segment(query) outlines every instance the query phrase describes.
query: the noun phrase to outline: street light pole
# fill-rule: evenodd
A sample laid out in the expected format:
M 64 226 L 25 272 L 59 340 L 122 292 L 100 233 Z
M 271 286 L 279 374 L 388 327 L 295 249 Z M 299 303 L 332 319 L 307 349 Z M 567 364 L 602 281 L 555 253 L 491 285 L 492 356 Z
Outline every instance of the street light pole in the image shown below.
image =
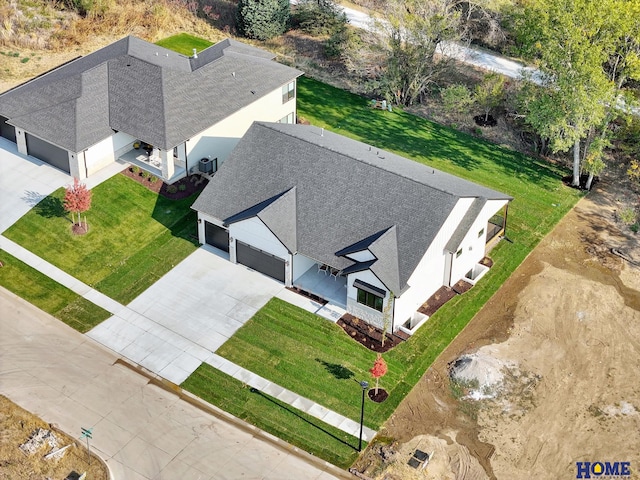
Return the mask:
M 358 451 L 359 453 L 362 449 L 363 424 L 364 416 L 365 393 L 369 385 L 367 381 L 360 381 L 359 383 L 362 389 L 362 402 L 361 406 L 360 427 L 359 442 Z

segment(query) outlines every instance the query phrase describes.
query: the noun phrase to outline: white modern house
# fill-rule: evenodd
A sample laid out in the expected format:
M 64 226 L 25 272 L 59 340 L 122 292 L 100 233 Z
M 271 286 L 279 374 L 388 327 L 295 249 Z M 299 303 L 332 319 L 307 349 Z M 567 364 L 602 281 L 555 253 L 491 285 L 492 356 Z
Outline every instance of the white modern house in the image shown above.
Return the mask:
M 210 173 L 223 162 L 254 120 L 294 123 L 296 118 L 296 79 L 302 72 L 275 62 L 271 53 L 228 39 L 188 57 L 134 37 L 129 36 L 86 56 L 78 58 L 0 95 L 0 135 L 16 143 L 19 153 L 33 156 L 81 179 L 85 178 L 118 159 L 136 164 L 171 184 L 199 167 Z
M 450 286 L 464 278 L 474 282 L 485 267 L 479 265 L 489 242 L 504 232 L 510 196 L 425 166 L 402 157 L 312 126 L 256 122 L 250 128 L 192 207 L 198 212 L 199 241 L 227 252 L 230 261 L 248 266 L 293 287 L 341 306 L 353 315 L 390 332 L 400 329 L 411 331 L 425 318 L 416 310 L 443 285 Z

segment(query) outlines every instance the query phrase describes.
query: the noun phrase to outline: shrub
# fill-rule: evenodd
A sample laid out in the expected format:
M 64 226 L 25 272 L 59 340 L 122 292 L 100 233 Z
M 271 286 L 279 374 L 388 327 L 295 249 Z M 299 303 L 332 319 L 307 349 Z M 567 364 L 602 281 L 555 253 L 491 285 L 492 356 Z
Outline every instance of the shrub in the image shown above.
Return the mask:
M 167 192 L 170 194 L 174 194 L 178 191 L 178 187 L 175 185 L 169 185 L 167 188 Z
M 466 112 L 473 103 L 471 92 L 465 85 L 459 84 L 454 84 L 443 89 L 440 93 L 445 110 L 449 113 L 458 115 Z
M 636 224 L 637 217 L 636 213 L 633 208 L 628 207 L 624 207 L 620 212 L 619 217 L 622 222 L 626 225 L 632 226 L 635 222 Z
M 178 186 L 178 190 L 182 192 L 185 191 L 186 191 L 187 187 L 185 184 L 179 184 Z
M 151 175 L 150 173 L 146 171 L 142 171 L 140 175 L 141 175 L 143 179 L 148 179 L 152 176 Z
M 159 180 L 157 176 L 154 175 L 149 178 L 149 180 L 152 184 L 153 183 L 157 182 Z
M 140 167 L 136 166 L 133 166 L 131 169 L 132 173 L 137 174 L 139 175 L 141 170 Z
M 266 40 L 282 34 L 287 30 L 290 18 L 290 9 L 289 0 L 239 0 L 236 14 L 236 24 L 239 31 L 244 37 L 261 40 Z

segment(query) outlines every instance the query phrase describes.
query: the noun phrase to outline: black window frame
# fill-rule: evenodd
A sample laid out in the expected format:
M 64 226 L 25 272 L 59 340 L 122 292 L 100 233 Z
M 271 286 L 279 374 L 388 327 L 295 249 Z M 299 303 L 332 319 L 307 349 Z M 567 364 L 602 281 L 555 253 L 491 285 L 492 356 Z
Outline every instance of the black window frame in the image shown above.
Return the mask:
M 383 311 L 384 298 L 362 289 L 356 287 L 357 291 L 357 302 L 375 310 L 381 312 Z

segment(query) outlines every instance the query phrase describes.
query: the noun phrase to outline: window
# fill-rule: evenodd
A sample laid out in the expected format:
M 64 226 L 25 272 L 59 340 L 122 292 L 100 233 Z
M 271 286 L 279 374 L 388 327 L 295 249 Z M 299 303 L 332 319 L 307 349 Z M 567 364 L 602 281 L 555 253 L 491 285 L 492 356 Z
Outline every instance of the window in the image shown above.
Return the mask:
M 484 227 L 483 229 L 480 230 L 478 234 L 478 238 L 482 237 L 484 235 L 485 231 Z
M 456 253 L 456 258 L 460 257 L 462 253 L 462 248 L 460 248 Z
M 367 306 L 378 311 L 382 312 L 383 306 L 383 298 L 367 291 L 357 288 L 357 302 Z
M 295 82 L 291 82 L 287 85 L 282 86 L 282 102 L 283 104 L 287 102 L 295 97 Z
M 278 123 L 291 124 L 295 123 L 294 120 L 294 112 L 290 113 L 286 116 L 282 118 L 278 121 Z

